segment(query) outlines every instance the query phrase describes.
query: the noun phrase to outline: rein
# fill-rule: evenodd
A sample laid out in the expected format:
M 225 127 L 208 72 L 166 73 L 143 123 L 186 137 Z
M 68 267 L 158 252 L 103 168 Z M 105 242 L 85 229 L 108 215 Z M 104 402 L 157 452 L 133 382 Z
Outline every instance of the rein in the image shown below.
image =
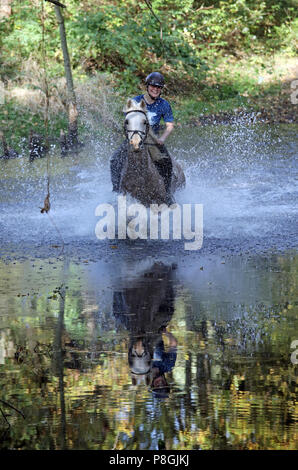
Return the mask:
M 129 138 L 128 133 L 132 133 L 131 138 L 136 134 L 139 135 L 139 136 L 141 140 L 141 146 L 143 145 L 147 137 L 149 130 L 149 125 L 148 118 L 146 112 L 145 112 L 141 110 L 132 110 L 127 112 L 126 111 L 126 116 L 130 113 L 134 112 L 138 112 L 144 114 L 146 118 L 146 129 L 145 131 L 137 130 L 128 130 L 126 120 L 124 123 L 124 131 L 127 141 Z

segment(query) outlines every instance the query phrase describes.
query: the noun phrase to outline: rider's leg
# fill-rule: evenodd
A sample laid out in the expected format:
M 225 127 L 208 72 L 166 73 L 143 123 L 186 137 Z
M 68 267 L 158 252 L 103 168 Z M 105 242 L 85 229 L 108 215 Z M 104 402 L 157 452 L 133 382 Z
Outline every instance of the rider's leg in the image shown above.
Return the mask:
M 171 197 L 171 189 L 172 175 L 173 167 L 172 160 L 165 146 L 163 145 L 159 145 L 158 148 L 162 157 L 158 160 L 154 161 L 155 164 L 160 174 L 163 178 L 164 179 L 165 187 L 168 198 L 168 202 L 172 204 L 173 201 Z
M 114 191 L 118 192 L 119 190 L 120 183 L 121 173 L 122 168 L 127 155 L 127 146 L 125 141 L 119 148 L 115 151 L 110 160 L 111 180 L 112 180 L 113 190 Z
M 172 170 L 173 167 L 171 158 L 164 158 L 154 162 L 161 176 L 163 177 L 167 194 L 171 191 Z

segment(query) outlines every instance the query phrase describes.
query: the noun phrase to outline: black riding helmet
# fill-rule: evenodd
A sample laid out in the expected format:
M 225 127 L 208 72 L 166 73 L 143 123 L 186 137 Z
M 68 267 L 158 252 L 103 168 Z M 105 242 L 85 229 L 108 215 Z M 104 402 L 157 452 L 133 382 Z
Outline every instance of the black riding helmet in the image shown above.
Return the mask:
M 158 72 L 153 72 L 147 76 L 145 82 L 145 83 L 148 88 L 148 85 L 157 86 L 163 88 L 165 84 L 165 82 L 164 78 L 162 74 Z
M 160 87 L 161 89 L 164 87 L 165 83 L 164 78 L 162 74 L 158 72 L 153 72 L 147 76 L 145 82 L 147 88 L 147 92 L 151 99 L 155 101 L 157 98 L 158 97 L 151 96 L 148 89 L 149 85 L 156 86 Z

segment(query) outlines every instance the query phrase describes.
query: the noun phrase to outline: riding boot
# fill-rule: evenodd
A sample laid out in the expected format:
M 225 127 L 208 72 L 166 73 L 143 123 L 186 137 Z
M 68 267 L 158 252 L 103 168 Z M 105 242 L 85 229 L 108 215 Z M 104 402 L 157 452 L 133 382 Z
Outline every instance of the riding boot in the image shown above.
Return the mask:
M 167 153 L 166 157 L 154 162 L 161 176 L 163 177 L 166 191 L 167 198 L 166 202 L 168 206 L 174 203 L 173 196 L 172 198 L 171 192 L 171 188 L 172 176 L 173 166 L 171 158 Z
M 115 151 L 110 160 L 110 164 L 111 178 L 113 187 L 113 191 L 118 192 L 119 192 L 120 186 L 121 173 L 125 160 L 127 156 L 127 145 L 126 141 L 124 142 L 123 142 L 119 148 Z

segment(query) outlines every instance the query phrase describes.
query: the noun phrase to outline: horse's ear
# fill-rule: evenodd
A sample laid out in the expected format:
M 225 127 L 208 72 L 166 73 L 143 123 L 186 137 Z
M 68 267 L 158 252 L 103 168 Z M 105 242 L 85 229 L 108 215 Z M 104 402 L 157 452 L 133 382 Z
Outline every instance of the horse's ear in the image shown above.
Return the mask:
M 132 99 L 128 98 L 126 103 L 123 109 L 123 112 L 125 112 L 131 108 L 132 106 Z
M 146 111 L 147 110 L 146 103 L 144 99 L 143 98 L 140 102 L 141 109 L 144 111 Z

